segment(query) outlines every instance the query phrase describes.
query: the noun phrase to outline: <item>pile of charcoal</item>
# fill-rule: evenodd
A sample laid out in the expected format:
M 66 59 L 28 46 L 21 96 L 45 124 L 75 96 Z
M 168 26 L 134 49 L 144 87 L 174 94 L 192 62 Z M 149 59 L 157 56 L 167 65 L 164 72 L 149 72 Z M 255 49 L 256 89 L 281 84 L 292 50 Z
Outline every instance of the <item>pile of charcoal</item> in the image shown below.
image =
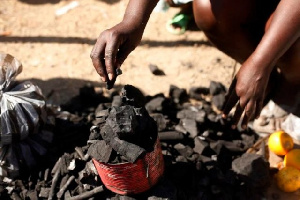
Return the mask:
M 199 87 L 192 88 L 188 91 L 171 85 L 167 98 L 163 93 L 152 96 L 145 96 L 138 88 L 128 85 L 121 88 L 110 90 L 108 95 L 102 90 L 97 90 L 91 85 L 81 88 L 79 94 L 67 103 L 58 107 L 48 105 L 48 112 L 55 116 L 54 137 L 46 155 L 41 157 L 37 165 L 30 169 L 24 167 L 20 177 L 16 180 L 5 177 L 0 178 L 0 199 L 24 199 L 28 200 L 49 199 L 69 199 L 73 200 L 92 199 L 108 199 L 141 200 L 146 199 L 157 200 L 161 199 L 200 200 L 231 200 L 262 199 L 270 181 L 269 163 L 260 155 L 246 152 L 260 137 L 250 129 L 244 130 L 231 128 L 230 119 L 223 119 L 219 111 L 225 101 L 226 88 L 220 83 L 212 81 L 209 88 Z M 110 163 L 133 162 L 151 148 L 158 135 L 160 141 L 165 167 L 164 174 L 158 183 L 149 190 L 140 194 L 125 196 L 111 192 L 102 182 L 92 161 L 94 159 Z M 115 151 L 121 146 L 114 146 L 116 138 L 123 141 L 127 141 L 130 149 L 131 144 L 140 147 L 133 151 Z M 107 137 L 108 132 L 113 133 Z

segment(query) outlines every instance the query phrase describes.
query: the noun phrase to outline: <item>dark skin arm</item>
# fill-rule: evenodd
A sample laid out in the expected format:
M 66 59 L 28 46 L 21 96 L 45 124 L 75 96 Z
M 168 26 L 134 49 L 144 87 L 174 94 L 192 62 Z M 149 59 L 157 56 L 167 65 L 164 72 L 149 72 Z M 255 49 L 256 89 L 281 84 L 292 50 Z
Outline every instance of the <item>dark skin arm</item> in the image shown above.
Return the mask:
M 140 42 L 146 25 L 149 19 L 151 13 L 159 0 L 130 0 L 128 4 L 122 21 L 118 24 L 113 27 L 102 32 L 98 38 L 96 43 L 91 53 L 91 57 L 94 67 L 101 78 L 105 82 L 109 82 L 113 84 L 116 79 L 116 69 L 120 67 L 129 54 L 137 47 Z
M 242 65 L 231 85 L 228 92 L 223 112 L 225 118 L 236 104 L 236 110 L 233 116 L 233 127 L 234 129 L 241 118 L 242 118 L 242 127 L 246 128 L 248 121 L 259 116 L 262 109 L 264 99 L 267 85 L 269 81 L 270 75 L 280 57 L 291 47 L 300 36 L 300 5 L 298 0 L 281 0 L 276 9 L 261 41 L 255 50 L 247 60 Z

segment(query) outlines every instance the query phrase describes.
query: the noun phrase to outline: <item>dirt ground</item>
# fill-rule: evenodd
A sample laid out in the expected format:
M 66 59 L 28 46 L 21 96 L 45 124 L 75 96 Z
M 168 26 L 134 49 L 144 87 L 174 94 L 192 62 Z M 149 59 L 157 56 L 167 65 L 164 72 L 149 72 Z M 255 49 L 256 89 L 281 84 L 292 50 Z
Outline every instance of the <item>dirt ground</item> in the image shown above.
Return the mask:
M 41 87 L 46 97 L 52 90 L 51 103 L 62 103 L 78 93 L 78 88 L 89 82 L 103 85 L 92 65 L 89 55 L 98 35 L 104 30 L 116 24 L 122 19 L 128 0 L 77 0 L 78 6 L 63 15 L 56 15 L 56 11 L 73 1 L 67 0 L 1 0 L 0 15 L 0 40 L 1 44 L 0 51 L 11 54 L 21 61 L 23 65 L 23 71 L 16 79 L 21 80 L 32 80 Z M 153 12 L 141 43 L 134 52 L 132 52 L 122 67 L 123 73 L 118 79 L 116 84 L 130 84 L 140 88 L 146 94 L 153 95 L 161 92 L 167 94 L 171 84 L 188 89 L 194 86 L 208 86 L 211 80 L 222 82 L 225 86 L 229 86 L 234 68 L 235 61 L 213 47 L 209 42 L 201 30 L 193 29 L 180 36 L 170 34 L 165 27 L 166 22 L 180 10 L 172 8 L 165 12 Z M 165 72 L 166 76 L 154 76 L 149 69 L 149 64 L 156 65 Z

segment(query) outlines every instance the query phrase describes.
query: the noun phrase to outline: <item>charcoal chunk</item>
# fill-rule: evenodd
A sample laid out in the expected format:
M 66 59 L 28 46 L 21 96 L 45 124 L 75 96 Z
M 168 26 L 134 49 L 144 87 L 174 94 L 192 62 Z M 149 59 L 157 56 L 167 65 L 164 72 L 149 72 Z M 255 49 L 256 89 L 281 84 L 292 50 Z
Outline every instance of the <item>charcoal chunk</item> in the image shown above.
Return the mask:
M 101 132 L 100 132 L 104 140 L 117 152 L 121 155 L 125 157 L 129 162 L 134 163 L 138 158 L 140 156 L 146 152 L 145 149 L 144 149 L 139 146 L 120 139 L 114 134 L 112 129 L 107 125 L 105 125 L 101 130 Z
M 193 149 L 194 151 L 195 152 L 199 154 L 203 154 L 203 152 L 209 148 L 209 144 L 205 141 L 201 140 L 199 137 L 195 137 L 194 140 L 195 145 Z
M 160 97 L 157 97 L 149 101 L 145 106 L 145 107 L 149 113 L 158 112 L 162 112 L 163 110 L 164 105 L 163 104 L 165 103 L 166 99 L 165 97 L 158 96 Z
M 221 93 L 226 93 L 226 89 L 224 85 L 222 83 L 214 81 L 211 81 L 210 83 L 209 92 L 210 90 L 210 95 L 215 96 L 213 95 L 217 95 Z
M 144 107 L 146 102 L 146 99 L 143 93 L 137 88 L 131 85 L 126 85 L 122 88 L 121 92 L 121 96 L 120 94 L 123 103 L 127 105 L 130 105 L 136 107 Z
M 108 145 L 106 143 L 104 140 L 98 140 L 90 146 L 88 150 L 88 154 L 93 158 L 101 162 L 107 163 L 108 162 L 112 152 L 112 148 Z
M 109 125 L 112 129 L 115 134 L 117 134 L 120 139 L 125 139 L 132 137 L 136 134 L 136 128 L 138 124 L 136 116 L 135 111 L 132 106 L 125 105 L 127 106 L 118 107 L 114 107 L 112 108 L 108 117 L 106 121 L 107 125 Z
M 167 125 L 167 122 L 163 114 L 159 113 L 153 113 L 149 115 L 155 120 L 155 121 L 157 125 L 158 129 L 158 131 L 162 131 L 166 129 Z
M 219 110 L 221 110 L 223 108 L 225 101 L 225 92 L 222 92 L 218 94 L 213 96 L 212 99 L 212 104 Z
M 178 119 L 182 119 L 186 118 L 189 119 L 193 119 L 197 121 L 197 122 L 204 123 L 205 121 L 206 116 L 206 112 L 203 110 L 196 111 L 187 109 L 184 109 L 177 112 L 177 117 Z
M 153 64 L 149 64 L 149 68 L 152 74 L 159 76 L 165 75 L 164 71 L 158 68 L 158 66 Z
M 208 95 L 209 93 L 209 88 L 203 87 L 192 87 L 191 89 L 190 87 L 189 93 L 188 93 L 191 99 L 192 98 L 198 100 L 203 100 L 202 94 L 203 95 Z
M 163 132 L 160 132 L 158 133 L 160 140 L 164 141 L 165 140 L 180 140 L 184 139 L 184 134 L 180 133 L 182 132 L 172 131 L 167 131 Z
M 270 180 L 269 167 L 270 167 L 269 162 L 266 161 L 261 155 L 249 153 L 245 153 L 239 158 L 235 159 L 232 163 L 232 167 L 233 171 L 240 175 L 244 178 L 250 182 L 253 187 L 265 187 L 269 185 L 270 184 Z
M 169 91 L 169 95 L 173 100 L 174 102 L 178 104 L 182 104 L 185 100 L 186 102 L 188 98 L 188 95 L 186 89 L 179 88 L 173 85 L 171 85 Z
M 195 120 L 191 119 L 183 119 L 182 118 L 181 123 L 185 130 L 187 130 L 188 134 L 189 132 L 189 137 L 193 138 L 197 136 L 199 131 L 198 130 L 197 124 Z

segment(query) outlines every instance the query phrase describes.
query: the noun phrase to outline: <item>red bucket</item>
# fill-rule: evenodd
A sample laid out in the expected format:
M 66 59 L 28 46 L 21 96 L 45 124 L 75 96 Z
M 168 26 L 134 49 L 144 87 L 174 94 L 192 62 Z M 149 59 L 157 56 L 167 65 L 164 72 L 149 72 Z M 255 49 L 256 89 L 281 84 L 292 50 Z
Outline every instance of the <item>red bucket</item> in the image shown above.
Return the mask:
M 146 154 L 141 158 L 134 163 L 127 163 L 113 164 L 103 163 L 96 160 L 92 159 L 94 164 L 103 183 L 108 189 L 115 193 L 123 195 L 133 194 L 137 194 L 146 191 L 156 184 L 162 175 L 164 171 L 164 165 L 163 156 L 161 150 L 159 139 L 156 140 L 153 151 Z

